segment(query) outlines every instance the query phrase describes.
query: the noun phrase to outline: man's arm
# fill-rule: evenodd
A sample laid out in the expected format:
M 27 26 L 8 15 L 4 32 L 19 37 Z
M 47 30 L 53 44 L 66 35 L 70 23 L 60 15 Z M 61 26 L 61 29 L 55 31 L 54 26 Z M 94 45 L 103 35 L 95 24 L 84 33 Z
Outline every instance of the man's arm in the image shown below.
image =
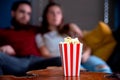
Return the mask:
M 16 54 L 14 49 L 9 45 L 5 45 L 0 47 L 0 51 L 9 55 L 14 56 Z

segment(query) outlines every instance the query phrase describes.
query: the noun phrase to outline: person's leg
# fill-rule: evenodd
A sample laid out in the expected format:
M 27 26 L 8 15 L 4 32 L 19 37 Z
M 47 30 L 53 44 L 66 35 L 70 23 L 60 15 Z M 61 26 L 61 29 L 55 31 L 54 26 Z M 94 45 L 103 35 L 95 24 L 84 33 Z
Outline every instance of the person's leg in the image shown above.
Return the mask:
M 111 73 L 112 73 L 112 72 L 109 66 L 101 59 L 95 56 L 89 56 L 91 57 L 87 60 L 88 61 L 82 64 L 86 69 L 88 69 L 90 71 L 100 72 Z
M 41 57 L 31 56 L 31 62 L 30 60 L 29 70 L 43 69 L 50 66 L 61 66 L 61 58 L 60 57 L 56 57 L 47 59 L 39 58 Z
M 3 72 L 3 74 L 7 74 L 11 75 L 9 74 L 14 75 L 18 75 L 16 76 L 20 75 L 24 75 L 27 70 L 29 65 L 29 61 L 28 57 L 21 58 L 13 57 L 15 56 L 10 56 L 4 53 L 0 53 L 0 67 Z
M 34 56 L 25 57 L 17 58 L 19 57 L 10 56 L 6 54 L 2 53 L 0 53 L 0 66 L 1 64 L 0 68 L 3 68 L 1 69 L 3 72 L 3 74 L 9 74 L 18 76 L 25 75 L 25 74 L 28 70 L 32 70 L 41 69 L 45 68 L 49 66 L 61 66 L 61 61 L 60 57 L 51 58 L 49 59 L 45 59 L 40 57 Z
M 0 62 L 0 75 L 3 75 L 2 66 Z
M 80 69 L 85 69 L 82 65 L 81 63 Z

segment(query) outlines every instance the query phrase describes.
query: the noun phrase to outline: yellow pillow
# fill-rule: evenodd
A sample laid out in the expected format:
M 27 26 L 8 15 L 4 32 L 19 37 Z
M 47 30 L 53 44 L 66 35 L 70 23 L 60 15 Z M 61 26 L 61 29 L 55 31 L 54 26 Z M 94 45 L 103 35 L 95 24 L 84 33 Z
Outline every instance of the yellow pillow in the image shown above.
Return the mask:
M 108 59 L 112 52 L 116 44 L 116 40 L 115 42 L 113 35 L 112 37 L 112 32 L 108 25 L 103 22 L 99 22 L 99 23 L 95 29 L 86 33 L 85 33 L 84 37 L 84 41 L 92 50 L 94 55 L 95 55 L 101 58 L 106 61 Z

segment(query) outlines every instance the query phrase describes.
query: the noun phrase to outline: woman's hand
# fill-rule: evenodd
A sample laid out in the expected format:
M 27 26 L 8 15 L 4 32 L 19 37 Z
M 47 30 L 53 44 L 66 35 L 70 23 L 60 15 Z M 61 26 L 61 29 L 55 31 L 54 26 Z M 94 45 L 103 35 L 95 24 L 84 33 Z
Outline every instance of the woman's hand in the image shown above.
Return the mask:
M 51 58 L 52 57 L 50 52 L 49 51 L 46 47 L 47 46 L 41 46 L 39 49 L 41 55 L 45 58 Z
M 1 47 L 0 48 L 0 49 L 2 52 L 12 56 L 16 54 L 14 49 L 9 45 L 5 45 Z
M 81 63 L 85 63 L 87 61 L 91 54 L 91 50 L 88 46 L 86 49 L 83 49 L 83 53 L 81 61 L 83 62 Z

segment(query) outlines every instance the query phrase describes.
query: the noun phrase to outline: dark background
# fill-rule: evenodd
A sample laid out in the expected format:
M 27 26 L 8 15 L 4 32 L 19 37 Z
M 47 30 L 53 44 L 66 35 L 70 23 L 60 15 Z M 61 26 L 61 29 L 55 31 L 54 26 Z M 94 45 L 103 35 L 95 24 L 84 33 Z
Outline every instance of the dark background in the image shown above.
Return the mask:
M 0 28 L 5 28 L 10 26 L 11 14 L 11 7 L 14 1 L 20 1 L 18 0 L 0 0 Z
M 120 25 L 120 0 L 109 0 L 109 23 L 110 27 L 114 30 L 117 30 Z M 0 28 L 3 28 L 11 26 L 10 25 L 11 15 L 10 10 L 11 12 L 11 5 L 12 5 L 14 1 L 20 1 L 18 0 L 0 0 Z M 30 0 L 28 0 L 32 2 L 34 1 Z M 64 14 L 69 15 L 67 13 Z M 101 20 L 104 18 L 99 19 Z M 92 24 L 91 29 L 93 26 Z M 78 25 L 80 24 L 78 23 L 77 23 Z M 88 25 L 90 24 L 85 24 Z M 32 23 L 34 23 L 33 21 Z M 84 25 L 83 26 L 84 28 Z

